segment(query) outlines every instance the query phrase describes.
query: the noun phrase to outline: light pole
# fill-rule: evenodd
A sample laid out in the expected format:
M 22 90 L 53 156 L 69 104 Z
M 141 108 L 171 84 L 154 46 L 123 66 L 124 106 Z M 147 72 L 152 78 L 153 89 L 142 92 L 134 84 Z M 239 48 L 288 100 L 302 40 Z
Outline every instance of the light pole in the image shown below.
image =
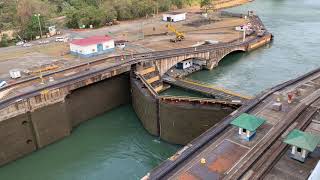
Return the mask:
M 39 26 L 40 32 L 40 36 L 42 39 L 42 31 L 40 19 L 40 14 L 35 14 L 35 15 L 38 19 Z
M 247 27 L 245 26 L 244 25 L 243 32 L 243 42 L 245 42 L 246 36 L 246 31 Z

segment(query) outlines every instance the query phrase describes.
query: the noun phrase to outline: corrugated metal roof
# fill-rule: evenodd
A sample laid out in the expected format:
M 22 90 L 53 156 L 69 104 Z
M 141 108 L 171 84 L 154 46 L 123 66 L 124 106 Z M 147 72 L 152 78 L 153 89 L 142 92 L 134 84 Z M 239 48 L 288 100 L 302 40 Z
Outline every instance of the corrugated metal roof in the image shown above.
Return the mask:
M 234 125 L 238 127 L 246 129 L 250 131 L 254 131 L 264 123 L 266 121 L 263 119 L 246 113 L 244 113 L 242 114 L 231 122 L 230 124 Z
M 312 152 L 313 151 L 315 150 L 320 141 L 320 136 L 312 134 L 312 133 L 305 132 L 295 129 L 294 128 L 288 135 L 284 141 L 285 143 L 299 147 L 307 150 Z
M 182 14 L 186 14 L 186 12 L 176 12 L 172 11 L 174 12 L 167 12 L 163 14 L 166 15 L 175 15 Z
M 73 44 L 81 46 L 85 46 L 92 45 L 96 44 L 101 43 L 112 40 L 113 39 L 109 36 L 92 36 L 92 37 L 81 39 L 79 39 L 71 41 L 71 44 Z

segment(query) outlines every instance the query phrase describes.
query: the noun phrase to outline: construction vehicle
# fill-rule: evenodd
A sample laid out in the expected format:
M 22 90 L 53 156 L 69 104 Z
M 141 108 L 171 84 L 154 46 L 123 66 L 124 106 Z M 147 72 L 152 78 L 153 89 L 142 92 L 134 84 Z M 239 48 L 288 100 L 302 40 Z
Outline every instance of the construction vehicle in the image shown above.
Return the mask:
M 182 41 L 185 37 L 184 38 L 184 33 L 177 31 L 175 27 L 174 28 L 171 24 L 167 24 L 166 27 L 171 31 L 175 33 L 176 37 L 175 39 L 170 39 L 170 42 L 175 42 Z
M 26 70 L 25 73 L 30 74 L 28 75 L 37 74 L 48 71 L 57 69 L 60 67 L 57 65 L 44 65 L 44 66 L 34 69 L 30 70 Z

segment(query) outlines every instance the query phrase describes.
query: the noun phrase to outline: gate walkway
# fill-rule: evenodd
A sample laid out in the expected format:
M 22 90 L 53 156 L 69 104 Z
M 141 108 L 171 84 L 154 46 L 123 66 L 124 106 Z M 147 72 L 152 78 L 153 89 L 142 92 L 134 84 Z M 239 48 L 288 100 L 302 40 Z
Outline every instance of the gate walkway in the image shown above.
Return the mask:
M 243 103 L 253 98 L 251 96 L 243 95 L 223 88 L 213 85 L 208 84 L 203 82 L 193 80 L 185 78 L 183 79 L 168 77 L 168 76 L 163 78 L 164 82 L 165 82 L 172 85 L 186 89 L 200 93 L 210 97 L 213 97 L 217 99 L 226 99 Z

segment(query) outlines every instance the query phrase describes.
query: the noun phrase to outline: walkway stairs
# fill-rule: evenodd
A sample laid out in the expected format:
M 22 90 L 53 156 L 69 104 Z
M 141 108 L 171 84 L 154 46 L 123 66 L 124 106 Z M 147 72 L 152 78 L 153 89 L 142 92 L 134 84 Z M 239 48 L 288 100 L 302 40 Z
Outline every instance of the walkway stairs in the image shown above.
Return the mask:
M 169 88 L 169 86 L 168 85 L 164 85 L 160 75 L 160 73 L 156 65 L 152 62 L 147 62 L 149 63 L 145 63 L 142 65 L 138 65 L 136 72 L 136 74 L 146 86 L 150 88 L 157 94 Z
M 169 88 L 167 85 L 164 85 L 159 72 L 156 66 L 153 62 L 147 62 L 149 63 L 145 63 L 142 65 L 138 65 L 137 67 L 136 74 L 147 87 L 150 88 L 157 94 Z

